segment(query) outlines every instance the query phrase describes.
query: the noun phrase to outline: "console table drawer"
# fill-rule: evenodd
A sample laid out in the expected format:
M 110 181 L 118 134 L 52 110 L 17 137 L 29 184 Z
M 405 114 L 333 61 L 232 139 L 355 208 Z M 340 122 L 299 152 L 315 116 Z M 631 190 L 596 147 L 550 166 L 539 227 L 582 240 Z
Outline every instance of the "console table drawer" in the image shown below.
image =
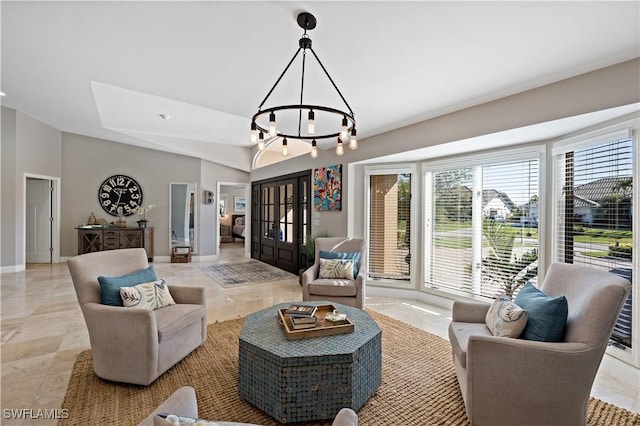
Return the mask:
M 130 248 L 143 248 L 146 250 L 149 263 L 153 260 L 153 227 L 148 227 L 144 228 L 77 228 L 78 232 L 78 254 L 83 254 L 91 252 Z

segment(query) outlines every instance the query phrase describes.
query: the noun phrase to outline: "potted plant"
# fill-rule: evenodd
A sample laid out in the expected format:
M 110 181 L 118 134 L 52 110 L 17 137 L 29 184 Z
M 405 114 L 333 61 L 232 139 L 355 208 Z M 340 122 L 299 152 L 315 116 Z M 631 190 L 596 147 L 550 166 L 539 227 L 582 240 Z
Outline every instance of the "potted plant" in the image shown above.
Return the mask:
M 307 234 L 304 242 L 303 247 L 306 257 L 306 264 L 304 269 L 299 269 L 299 282 L 302 286 L 302 275 L 304 271 L 314 264 L 315 260 L 315 242 L 316 238 L 330 237 L 330 234 L 326 231 L 322 231 L 315 235 L 311 234 L 312 233 Z

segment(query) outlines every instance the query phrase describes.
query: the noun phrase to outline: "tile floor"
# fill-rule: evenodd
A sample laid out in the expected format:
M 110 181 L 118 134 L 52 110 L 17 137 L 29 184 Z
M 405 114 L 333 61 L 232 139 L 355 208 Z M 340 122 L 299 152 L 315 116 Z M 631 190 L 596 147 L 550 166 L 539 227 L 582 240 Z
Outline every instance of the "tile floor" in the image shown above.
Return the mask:
M 54 409 L 60 409 L 75 358 L 80 351 L 89 348 L 88 336 L 66 263 L 49 265 L 28 265 L 26 272 L 0 274 L 1 322 L 1 404 L 0 425 L 55 425 L 56 421 L 39 419 L 21 420 L 8 419 L 11 409 Z M 211 280 L 197 267 L 197 263 L 184 264 L 154 263 L 157 276 L 164 278 L 169 285 L 207 285 L 208 298 L 207 313 L 210 322 L 232 319 L 281 302 L 301 300 L 301 292 L 297 278 L 267 284 L 242 286 L 231 289 L 224 289 Z M 450 314 L 447 310 L 418 301 L 373 296 L 366 299 L 368 308 L 404 321 L 446 338 Z M 593 390 L 593 396 L 640 413 L 640 386 L 630 385 L 605 372 L 598 374 Z M 242 244 L 224 244 L 219 263 L 235 262 L 243 258 Z

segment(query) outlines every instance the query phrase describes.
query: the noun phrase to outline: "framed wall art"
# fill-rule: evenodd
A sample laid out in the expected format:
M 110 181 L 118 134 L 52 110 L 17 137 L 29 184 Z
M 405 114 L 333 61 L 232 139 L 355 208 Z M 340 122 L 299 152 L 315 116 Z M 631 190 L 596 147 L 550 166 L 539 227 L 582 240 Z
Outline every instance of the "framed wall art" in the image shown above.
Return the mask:
M 314 209 L 317 211 L 340 211 L 342 206 L 341 197 L 342 165 L 331 165 L 326 167 L 315 169 L 314 173 L 313 190 L 313 197 Z
M 246 197 L 242 196 L 238 196 L 234 197 L 234 211 L 239 212 L 245 212 L 246 210 Z

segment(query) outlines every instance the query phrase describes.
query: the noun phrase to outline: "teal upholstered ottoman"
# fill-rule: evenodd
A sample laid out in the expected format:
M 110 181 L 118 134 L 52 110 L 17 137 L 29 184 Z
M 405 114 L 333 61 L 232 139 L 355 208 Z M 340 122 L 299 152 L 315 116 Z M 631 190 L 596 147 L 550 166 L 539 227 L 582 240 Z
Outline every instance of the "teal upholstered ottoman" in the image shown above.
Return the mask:
M 288 307 L 289 303 L 282 304 L 253 313 L 246 317 L 239 339 L 239 394 L 244 399 L 282 423 L 329 419 L 333 419 L 341 408 L 348 407 L 357 411 L 373 394 L 381 383 L 381 330 L 375 321 L 363 310 L 331 302 L 302 302 L 311 305 L 332 304 L 345 313 L 354 324 L 354 333 L 287 341 L 278 317 L 277 309 Z

